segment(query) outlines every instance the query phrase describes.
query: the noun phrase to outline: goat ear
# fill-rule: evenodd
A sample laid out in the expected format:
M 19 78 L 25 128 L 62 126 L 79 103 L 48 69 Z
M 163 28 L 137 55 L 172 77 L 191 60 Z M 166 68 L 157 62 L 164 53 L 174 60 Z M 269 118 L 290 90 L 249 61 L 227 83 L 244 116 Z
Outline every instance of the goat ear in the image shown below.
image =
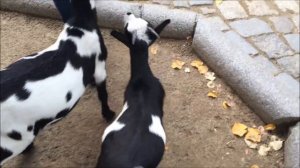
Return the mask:
M 111 33 L 112 36 L 124 44 L 128 47 L 129 47 L 129 42 L 126 37 L 125 35 L 120 32 L 113 30 Z
M 157 39 L 160 37 L 159 34 L 157 34 L 155 30 L 153 30 L 150 26 L 148 29 L 148 33 L 147 31 L 149 39 L 150 40 L 148 46 L 151 46 L 156 40 Z
M 158 35 L 159 34 L 162 32 L 162 31 L 171 21 L 172 20 L 168 19 L 164 21 L 160 24 L 154 29 Z

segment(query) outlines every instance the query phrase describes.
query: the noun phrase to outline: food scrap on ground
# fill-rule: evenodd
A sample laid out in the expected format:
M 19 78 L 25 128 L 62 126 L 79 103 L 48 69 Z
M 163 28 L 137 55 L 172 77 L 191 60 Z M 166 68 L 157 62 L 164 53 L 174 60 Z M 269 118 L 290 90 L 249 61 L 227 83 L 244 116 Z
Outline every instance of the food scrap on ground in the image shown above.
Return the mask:
M 264 131 L 267 130 L 275 130 L 276 126 L 273 124 L 268 124 L 264 126 L 259 126 L 255 129 L 256 126 L 251 127 L 247 127 L 245 124 L 239 123 L 235 123 L 231 129 L 231 132 L 235 135 L 236 135 L 242 138 L 245 134 L 244 141 L 248 147 L 252 149 L 256 149 L 258 148 L 258 153 L 259 155 L 263 156 L 267 156 L 269 151 L 273 150 L 276 151 L 280 150 L 283 146 L 283 140 L 276 136 L 277 135 L 272 135 L 267 132 Z M 263 144 L 258 147 L 259 144 L 259 143 L 263 143 Z
M 264 126 L 264 129 L 268 131 L 272 131 L 276 129 L 276 126 L 273 124 L 268 124 Z
M 231 130 L 233 134 L 241 137 L 245 135 L 247 132 L 247 128 L 249 128 L 245 125 L 240 123 L 235 123 L 232 128 Z
M 203 66 L 199 66 L 198 69 L 199 73 L 202 74 L 206 74 L 208 71 L 208 67 L 205 65 L 201 65 Z
M 150 48 L 150 52 L 154 55 L 156 55 L 158 51 L 158 45 L 154 45 Z
M 258 144 L 246 139 L 245 137 L 244 140 L 248 147 L 252 149 L 256 149 L 258 145 Z
M 222 105 L 224 109 L 227 109 L 231 107 L 231 104 L 226 101 L 223 101 Z
M 185 62 L 178 60 L 173 60 L 171 67 L 174 69 L 182 69 L 182 68 L 185 63 Z
M 207 84 L 207 87 L 213 89 L 211 88 L 215 88 L 215 83 L 213 81 L 209 81 Z
M 190 73 L 190 71 L 191 73 L 190 68 L 187 67 L 183 70 L 187 73 Z
M 271 147 L 267 146 L 268 145 L 264 144 L 260 146 L 258 152 L 258 154 L 262 156 L 266 156 L 271 149 Z
M 209 72 L 205 73 L 205 78 L 210 81 L 214 81 L 216 79 L 215 74 L 214 72 Z
M 253 142 L 261 142 L 261 133 L 258 129 L 254 128 L 248 128 L 248 131 L 245 137 L 245 139 L 249 140 Z
M 213 98 L 217 98 L 218 97 L 218 93 L 215 91 L 210 91 L 207 95 L 208 97 Z

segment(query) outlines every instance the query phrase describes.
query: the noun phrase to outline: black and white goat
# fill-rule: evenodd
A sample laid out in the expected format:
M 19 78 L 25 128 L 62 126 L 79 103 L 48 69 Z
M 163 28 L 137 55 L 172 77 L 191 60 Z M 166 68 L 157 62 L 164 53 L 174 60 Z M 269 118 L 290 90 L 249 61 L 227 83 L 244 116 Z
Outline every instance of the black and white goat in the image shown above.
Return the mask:
M 130 50 L 131 64 L 131 77 L 126 89 L 125 94 L 124 106 L 122 111 L 113 123 L 106 128 L 102 137 L 102 145 L 100 157 L 98 159 L 97 167 L 112 168 L 127 168 L 140 167 L 149 168 L 156 167 L 161 160 L 164 152 L 164 147 L 166 140 L 166 136 L 162 125 L 163 109 L 163 104 L 165 93 L 163 87 L 158 79 L 153 74 L 148 63 L 148 47 L 160 36 L 158 35 L 171 21 L 167 20 L 162 23 L 156 28 L 152 29 L 145 20 L 136 17 L 130 13 L 125 16 L 125 35 L 119 32 L 113 31 L 112 35 L 127 46 Z
M 65 25 L 56 42 L 48 48 L 35 54 L 23 57 L 0 72 L 1 92 L 0 96 L 1 116 L 1 137 L 0 160 L 1 164 L 19 154 L 30 149 L 32 147 L 34 139 L 42 128 L 48 124 L 58 120 L 67 115 L 76 104 L 84 93 L 87 86 L 90 84 L 96 85 L 99 99 L 102 103 L 102 114 L 107 121 L 113 120 L 114 114 L 110 109 L 107 101 L 108 97 L 106 87 L 106 78 L 105 61 L 107 57 L 107 51 L 99 29 L 97 23 L 95 3 L 94 0 L 71 0 L 73 10 L 72 15 Z

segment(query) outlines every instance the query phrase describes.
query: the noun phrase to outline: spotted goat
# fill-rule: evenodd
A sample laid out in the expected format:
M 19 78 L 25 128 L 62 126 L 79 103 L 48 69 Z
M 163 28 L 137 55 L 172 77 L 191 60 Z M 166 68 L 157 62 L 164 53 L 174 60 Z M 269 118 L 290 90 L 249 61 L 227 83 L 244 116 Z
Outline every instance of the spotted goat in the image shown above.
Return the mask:
M 165 93 L 162 85 L 158 79 L 153 74 L 148 62 L 148 50 L 149 48 L 159 36 L 158 34 L 170 23 L 170 20 L 166 20 L 154 29 L 144 20 L 140 18 L 136 18 L 133 14 L 127 13 L 125 16 L 125 29 L 124 34 L 116 31 L 112 31 L 112 36 L 119 40 L 129 48 L 131 61 L 131 76 L 125 92 L 124 105 L 122 112 L 118 116 L 113 123 L 106 128 L 102 137 L 102 142 L 101 153 L 98 159 L 97 167 L 108 168 L 113 168 L 118 167 L 127 168 L 140 167 L 149 168 L 156 167 L 161 160 L 164 152 L 164 146 L 166 141 L 166 137 L 162 123 L 163 111 L 163 104 Z
M 106 76 L 105 61 L 107 57 L 107 51 L 100 31 L 97 24 L 96 10 L 94 0 L 71 0 L 72 10 L 72 14 L 66 23 L 56 42 L 47 49 L 31 55 L 23 57 L 0 72 L 1 92 L 0 98 L 1 114 L 1 136 L 0 161 L 1 165 L 8 160 L 23 152 L 30 150 L 33 146 L 33 142 L 38 133 L 43 127 L 64 117 L 69 113 L 79 100 L 84 93 L 88 85 L 96 86 L 99 99 L 102 103 L 102 115 L 108 121 L 112 120 L 115 113 L 110 110 L 107 100 L 108 96 L 106 88 Z

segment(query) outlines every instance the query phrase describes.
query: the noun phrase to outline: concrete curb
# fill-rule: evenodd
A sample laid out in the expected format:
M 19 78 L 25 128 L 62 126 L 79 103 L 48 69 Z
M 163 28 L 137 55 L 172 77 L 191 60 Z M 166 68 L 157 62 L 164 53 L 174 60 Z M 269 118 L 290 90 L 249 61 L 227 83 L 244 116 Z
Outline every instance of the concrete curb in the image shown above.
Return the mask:
M 287 168 L 299 168 L 300 166 L 300 128 L 300 122 L 298 122 L 298 124 L 293 127 L 290 128 L 290 134 L 288 138 L 285 143 L 284 152 L 284 166 Z
M 165 19 L 171 19 L 171 24 L 166 27 L 162 34 L 162 37 L 167 37 L 179 39 L 185 39 L 189 36 L 192 36 L 194 32 L 194 28 L 196 24 L 197 14 L 193 12 L 186 11 L 182 11 L 177 9 L 171 10 L 164 6 L 158 5 L 144 4 L 132 3 L 117 1 L 96 1 L 96 5 L 98 17 L 99 25 L 103 27 L 115 29 L 122 29 L 124 24 L 123 23 L 123 17 L 125 13 L 130 12 L 134 13 L 135 15 L 143 18 L 147 20 L 151 24 L 155 26 Z M 48 17 L 58 19 L 60 17 L 54 5 L 53 1 L 49 0 L 41 0 L 37 1 L 27 0 L 1 0 L 1 9 L 3 9 L 20 12 L 39 16 Z
M 193 43 L 193 47 L 200 57 L 220 76 L 225 79 L 228 84 L 233 88 L 234 88 L 241 98 L 261 117 L 264 122 L 269 123 L 282 124 L 284 123 L 291 124 L 300 120 L 299 107 L 299 83 L 295 80 L 290 78 L 288 82 L 283 78 L 274 77 L 265 66 L 258 66 L 256 61 L 246 52 L 235 45 L 226 35 L 226 34 L 217 29 L 212 25 L 202 19 L 199 19 L 197 24 Z

